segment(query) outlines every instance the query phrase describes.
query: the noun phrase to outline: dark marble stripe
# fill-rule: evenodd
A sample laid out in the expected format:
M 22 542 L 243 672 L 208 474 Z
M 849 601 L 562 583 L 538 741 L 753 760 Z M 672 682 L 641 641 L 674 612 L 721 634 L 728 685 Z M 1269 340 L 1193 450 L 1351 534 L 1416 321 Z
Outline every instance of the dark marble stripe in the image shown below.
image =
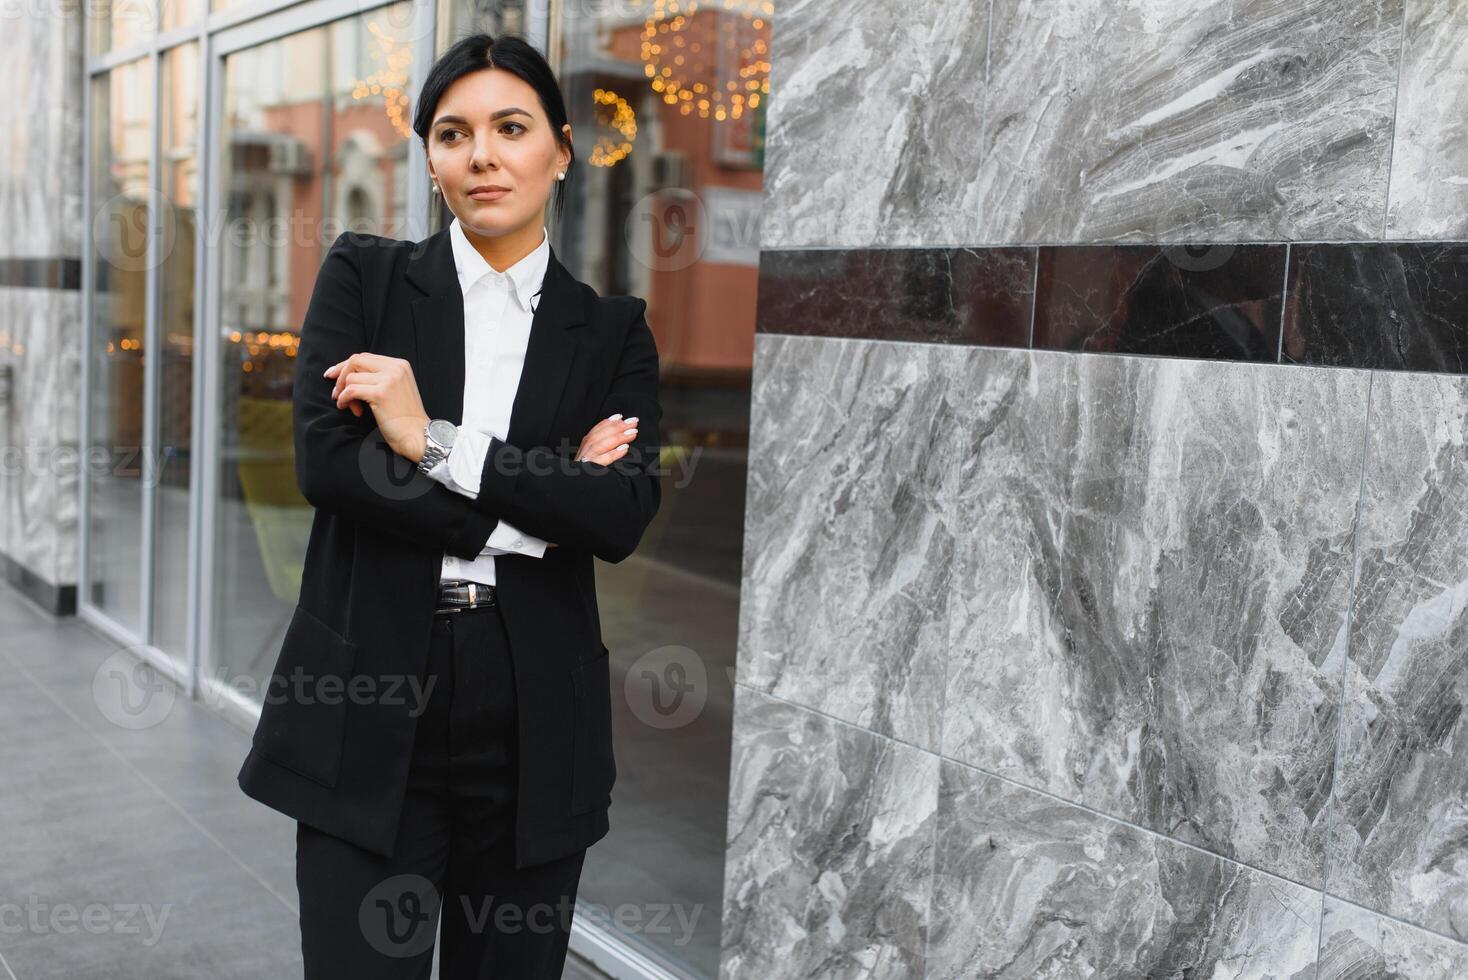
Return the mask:
M 74 290 L 79 289 L 81 284 L 81 263 L 79 258 L 12 258 L 0 258 L 0 287 L 43 288 Z
M 1292 247 L 1283 354 L 1283 362 L 1459 374 L 1468 373 L 1468 243 L 1394 243 L 1342 245 L 1300 245 Z
M 1031 248 L 935 248 L 929 249 L 769 250 L 761 253 L 757 332 L 785 334 L 1014 347 L 1029 346 L 1035 250 Z
M 0 562 L 3 566 L 5 581 L 45 610 L 55 616 L 75 616 L 77 609 L 77 585 L 55 585 L 46 581 L 8 555 L 0 554 Z
M 766 250 L 761 259 L 757 330 L 763 333 L 1184 357 L 1196 359 L 1327 366 L 1468 375 L 1468 242 L 1383 243 L 1143 245 L 1131 244 L 985 248 Z
M 1285 252 L 1284 245 L 1153 245 L 1050 247 L 1040 248 L 1033 346 L 1042 349 L 1173 356 L 1218 360 L 1273 362 L 1277 359 Z

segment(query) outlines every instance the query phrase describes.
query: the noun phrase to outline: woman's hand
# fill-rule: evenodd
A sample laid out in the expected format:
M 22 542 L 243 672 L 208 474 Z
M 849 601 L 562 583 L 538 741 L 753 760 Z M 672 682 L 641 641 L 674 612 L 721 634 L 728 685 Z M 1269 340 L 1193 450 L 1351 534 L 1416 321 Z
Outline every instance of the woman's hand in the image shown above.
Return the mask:
M 631 417 L 623 421 L 620 413 L 612 415 L 596 424 L 583 439 L 575 457 L 577 461 L 588 460 L 604 465 L 608 465 L 625 455 L 627 445 L 636 438 L 638 417 Z
M 367 352 L 358 352 L 327 369 L 323 376 L 334 379 L 333 397 L 339 408 L 349 408 L 360 418 L 364 402 L 371 409 L 379 430 L 393 451 L 415 463 L 421 459 L 426 447 L 425 428 L 429 422 L 410 363 L 406 360 Z

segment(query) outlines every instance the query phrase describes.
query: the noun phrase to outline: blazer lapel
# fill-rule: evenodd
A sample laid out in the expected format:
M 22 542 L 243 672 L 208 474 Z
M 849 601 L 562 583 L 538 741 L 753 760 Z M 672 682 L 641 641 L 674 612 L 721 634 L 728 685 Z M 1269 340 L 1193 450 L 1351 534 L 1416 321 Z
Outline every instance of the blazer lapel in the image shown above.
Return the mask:
M 410 255 L 405 277 L 424 293 L 412 301 L 415 347 L 415 373 L 427 415 L 461 424 L 465 383 L 465 331 L 463 295 L 459 285 L 447 228 L 423 241 Z M 534 309 L 526 354 L 505 441 L 521 448 L 548 444 L 555 414 L 584 332 L 576 329 L 587 321 L 583 291 L 580 284 L 559 261 L 551 247 L 540 295 L 531 301 Z

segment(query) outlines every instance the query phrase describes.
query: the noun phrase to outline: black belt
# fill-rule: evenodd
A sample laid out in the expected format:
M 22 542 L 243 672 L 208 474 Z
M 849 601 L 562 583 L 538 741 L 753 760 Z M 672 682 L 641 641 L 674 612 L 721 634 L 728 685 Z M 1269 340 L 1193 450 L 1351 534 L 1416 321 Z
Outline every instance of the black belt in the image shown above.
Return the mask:
M 442 581 L 439 588 L 436 612 L 456 612 L 468 609 L 494 605 L 496 601 L 496 586 L 465 580 Z

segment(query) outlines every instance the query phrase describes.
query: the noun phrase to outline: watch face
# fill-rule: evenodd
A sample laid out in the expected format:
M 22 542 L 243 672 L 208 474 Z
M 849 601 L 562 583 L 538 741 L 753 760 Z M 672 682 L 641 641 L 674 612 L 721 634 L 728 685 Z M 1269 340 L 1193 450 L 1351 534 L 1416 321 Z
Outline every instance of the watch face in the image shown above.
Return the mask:
M 428 427 L 428 435 L 437 443 L 447 448 L 453 445 L 456 429 L 453 423 L 445 420 L 436 419 L 431 421 Z

